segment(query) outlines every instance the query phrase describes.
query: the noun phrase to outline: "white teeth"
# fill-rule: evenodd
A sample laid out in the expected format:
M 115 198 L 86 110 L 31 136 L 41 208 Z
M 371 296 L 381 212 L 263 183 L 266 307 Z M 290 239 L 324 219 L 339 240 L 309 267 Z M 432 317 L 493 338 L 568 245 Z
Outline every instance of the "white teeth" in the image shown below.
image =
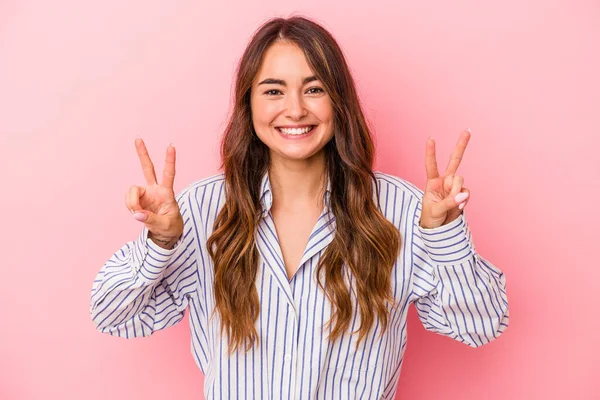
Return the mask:
M 312 129 L 312 125 L 308 127 L 302 128 L 279 128 L 280 131 L 285 134 L 292 135 L 299 135 L 304 134 L 308 132 Z

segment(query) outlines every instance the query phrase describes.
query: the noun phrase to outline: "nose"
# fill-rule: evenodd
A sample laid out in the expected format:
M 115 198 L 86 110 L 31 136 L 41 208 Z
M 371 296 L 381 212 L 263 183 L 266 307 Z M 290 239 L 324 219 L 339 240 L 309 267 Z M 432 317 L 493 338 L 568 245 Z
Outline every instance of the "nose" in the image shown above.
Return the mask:
M 302 118 L 308 114 L 302 96 L 295 93 L 290 92 L 286 98 L 285 107 L 285 116 L 293 120 L 298 120 Z

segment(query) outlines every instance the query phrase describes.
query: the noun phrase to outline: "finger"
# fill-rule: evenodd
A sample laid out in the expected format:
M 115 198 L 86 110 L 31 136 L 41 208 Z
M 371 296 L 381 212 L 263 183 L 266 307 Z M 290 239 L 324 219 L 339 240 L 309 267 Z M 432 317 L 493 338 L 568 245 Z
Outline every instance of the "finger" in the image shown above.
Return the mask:
M 432 179 L 439 177 L 439 175 L 436 157 L 435 148 L 435 143 L 433 138 L 429 137 L 426 143 L 426 157 L 425 161 L 427 178 Z
M 148 185 L 157 184 L 156 176 L 153 163 L 152 163 L 145 145 L 141 138 L 137 138 L 135 141 L 135 145 L 137 153 L 141 163 L 144 176 Z
M 156 219 L 156 215 L 148 210 L 145 210 L 141 207 L 139 199 L 145 194 L 146 188 L 139 186 L 131 186 L 128 192 L 127 197 L 127 205 L 128 209 L 132 212 L 134 219 L 145 223 L 149 230 Z
M 173 189 L 175 174 L 176 152 L 174 147 L 171 143 L 167 148 L 165 163 L 163 174 L 162 186 L 168 188 Z
M 443 202 L 446 210 L 450 210 L 458 207 L 460 203 L 466 200 L 468 196 L 468 192 L 462 192 L 462 186 L 464 182 L 464 177 L 457 175 L 455 175 L 453 181 L 453 185 L 449 195 Z
M 446 175 L 444 178 L 443 185 L 444 193 L 450 193 L 452 190 L 454 182 L 454 175 Z
M 469 197 L 461 203 L 459 204 L 458 208 L 461 210 L 465 208 L 469 201 L 470 197 L 470 192 L 468 189 L 464 188 L 461 191 L 461 193 L 467 193 L 467 194 Z
M 134 219 L 139 220 L 137 221 L 143 222 L 150 231 L 153 231 L 156 224 L 156 214 L 146 210 L 142 210 L 140 211 L 136 211 L 134 214 Z
M 450 193 L 451 196 L 455 196 L 461 192 L 462 187 L 464 183 L 464 177 L 463 177 L 459 175 L 454 175 L 452 180 L 452 184 L 451 188 Z
M 471 136 L 470 129 L 466 129 L 468 130 L 463 131 L 459 139 L 457 144 L 454 149 L 450 159 L 445 173 L 455 174 L 462 160 L 465 151 Z
M 131 186 L 126 196 L 126 206 L 132 213 L 136 211 L 142 211 L 142 206 L 141 208 L 139 200 L 145 193 L 145 188 L 139 186 Z

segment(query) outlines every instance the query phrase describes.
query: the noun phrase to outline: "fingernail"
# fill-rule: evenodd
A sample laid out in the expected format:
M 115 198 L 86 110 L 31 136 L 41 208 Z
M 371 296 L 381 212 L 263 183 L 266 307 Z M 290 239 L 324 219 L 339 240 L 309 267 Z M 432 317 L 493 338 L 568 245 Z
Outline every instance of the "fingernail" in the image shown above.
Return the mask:
M 471 133 L 471 129 L 469 128 L 467 128 L 466 131 L 470 133 Z
M 466 202 L 464 202 L 460 204 L 458 208 L 461 210 L 463 209 L 466 204 Z
M 455 200 L 458 203 L 460 203 L 467 199 L 468 195 L 469 196 L 468 192 L 463 192 L 456 195 Z
M 141 221 L 145 221 L 147 217 L 146 216 L 144 213 L 138 212 L 134 212 L 134 214 L 133 215 L 136 220 Z
M 175 144 L 171 143 L 168 145 L 174 147 L 174 145 Z

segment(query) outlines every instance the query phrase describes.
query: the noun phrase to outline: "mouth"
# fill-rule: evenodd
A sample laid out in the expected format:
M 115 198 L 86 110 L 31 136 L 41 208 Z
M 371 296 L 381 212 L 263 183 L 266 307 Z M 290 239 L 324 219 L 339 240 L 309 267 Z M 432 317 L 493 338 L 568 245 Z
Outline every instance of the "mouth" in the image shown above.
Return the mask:
M 274 127 L 279 132 L 281 136 L 287 139 L 301 139 L 309 137 L 316 129 L 317 125 L 304 125 L 300 126 L 293 126 L 295 127 L 288 126 Z

